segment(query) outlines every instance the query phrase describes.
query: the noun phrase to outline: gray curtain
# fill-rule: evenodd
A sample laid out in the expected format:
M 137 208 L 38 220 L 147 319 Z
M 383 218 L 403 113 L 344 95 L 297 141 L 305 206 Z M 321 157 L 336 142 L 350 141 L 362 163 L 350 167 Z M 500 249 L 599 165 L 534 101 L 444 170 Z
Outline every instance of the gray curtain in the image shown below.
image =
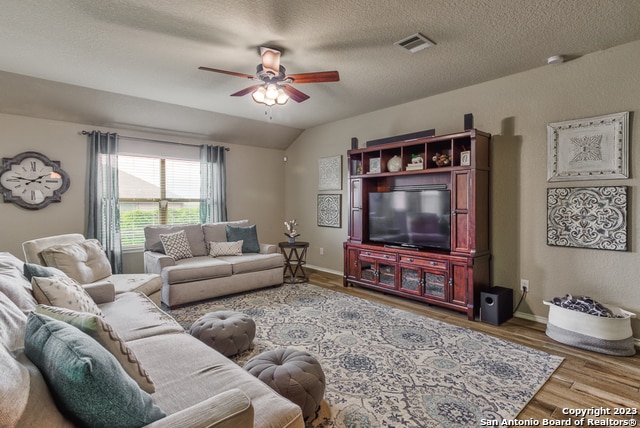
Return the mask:
M 89 160 L 87 194 L 88 218 L 86 234 L 86 238 L 95 238 L 101 243 L 111 264 L 113 273 L 122 273 L 122 252 L 120 236 L 120 219 L 118 193 L 118 166 L 117 162 L 118 140 L 118 135 L 114 133 L 103 133 L 95 131 L 89 133 Z
M 200 220 L 203 223 L 227 221 L 226 194 L 226 172 L 225 147 L 221 146 L 201 145 L 200 150 L 201 172 L 201 183 Z

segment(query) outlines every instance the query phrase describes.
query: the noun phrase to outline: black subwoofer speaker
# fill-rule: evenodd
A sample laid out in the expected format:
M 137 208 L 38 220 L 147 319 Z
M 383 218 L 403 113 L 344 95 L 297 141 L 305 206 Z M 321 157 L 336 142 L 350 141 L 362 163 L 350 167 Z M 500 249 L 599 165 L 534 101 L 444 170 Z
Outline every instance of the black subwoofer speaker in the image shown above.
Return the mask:
M 513 295 L 513 289 L 502 287 L 493 287 L 485 291 L 481 292 L 481 321 L 495 325 L 499 325 L 512 317 Z

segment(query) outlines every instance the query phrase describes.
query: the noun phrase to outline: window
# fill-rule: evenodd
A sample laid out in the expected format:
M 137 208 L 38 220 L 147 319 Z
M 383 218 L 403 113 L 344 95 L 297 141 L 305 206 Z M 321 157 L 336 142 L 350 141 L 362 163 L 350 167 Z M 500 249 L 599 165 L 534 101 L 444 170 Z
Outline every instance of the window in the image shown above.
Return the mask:
M 200 161 L 132 155 L 118 155 L 118 170 L 120 213 L 121 243 L 123 249 L 141 248 L 144 244 L 144 227 L 151 224 L 180 224 L 200 222 Z

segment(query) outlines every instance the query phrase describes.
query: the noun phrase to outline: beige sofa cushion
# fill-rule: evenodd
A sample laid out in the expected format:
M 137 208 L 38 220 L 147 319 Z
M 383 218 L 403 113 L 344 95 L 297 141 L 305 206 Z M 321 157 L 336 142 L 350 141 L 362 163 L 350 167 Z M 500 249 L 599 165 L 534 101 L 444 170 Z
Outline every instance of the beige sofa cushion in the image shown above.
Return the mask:
M 168 415 L 203 401 L 210 397 L 213 391 L 220 393 L 238 388 L 248 396 L 254 409 L 254 426 L 267 427 L 281 427 L 304 426 L 300 407 L 280 395 L 227 358 L 188 334 L 173 334 L 169 337 L 150 337 L 129 343 L 141 360 L 154 369 L 152 373 L 156 386 L 154 400 Z
M 0 265 L 0 292 L 2 293 L 11 301 L 25 314 L 27 314 L 34 309 L 37 303 L 32 294 L 32 289 L 30 284 L 21 272 L 21 271 L 14 267 Z
M 4 293 L 0 293 L 0 348 L 3 344 L 9 351 L 13 351 L 24 346 L 24 329 L 26 325 L 26 316 Z
M 223 260 L 231 264 L 233 273 L 234 275 L 243 273 L 261 271 L 284 266 L 284 257 L 281 253 L 269 254 L 247 253 L 240 256 L 227 256 L 219 257 L 218 259 Z
M 29 372 L 20 364 L 19 364 L 4 346 L 0 346 L 0 367 L 2 367 L 0 374 L 0 426 L 5 427 L 9 427 L 16 426 L 27 404 L 29 392 Z
M 171 284 L 195 281 L 220 277 L 232 276 L 232 266 L 222 258 L 213 258 L 208 256 L 176 261 L 176 265 L 163 269 L 161 276 L 163 280 L 166 284 Z
M 50 277 L 32 277 L 33 293 L 38 303 L 70 309 L 82 312 L 87 312 L 101 316 L 103 315 L 100 309 L 94 302 L 86 291 L 72 278 L 60 276 L 54 276 Z
M 109 277 L 106 279 L 114 285 L 116 294 L 127 292 L 141 292 L 148 296 L 159 291 L 162 285 L 162 281 L 160 275 L 148 274 L 117 274 Z
M 246 219 L 241 220 L 213 223 L 207 223 L 202 225 L 202 229 L 204 236 L 205 242 L 227 242 L 226 225 L 235 226 L 248 226 L 250 222 Z
M 128 343 L 133 340 L 156 335 L 161 335 L 171 333 L 184 332 L 184 329 L 178 322 L 156 306 L 148 297 L 141 293 L 131 292 L 117 294 L 115 301 L 100 305 L 100 308 L 103 312 L 105 318 L 124 341 Z M 141 356 L 136 353 L 139 358 Z
M 147 250 L 161 253 L 165 253 L 163 245 L 159 236 L 178 232 L 184 229 L 191 252 L 193 256 L 204 256 L 208 254 L 208 250 L 204 238 L 202 228 L 200 224 L 190 224 L 188 225 L 158 225 L 148 226 L 144 228 L 145 240 L 145 250 Z
M 43 314 L 76 327 L 93 338 L 115 357 L 127 374 L 137 383 L 140 388 L 149 393 L 155 392 L 155 386 L 150 376 L 133 352 L 114 330 L 108 322 L 99 316 L 93 314 L 74 311 L 69 309 L 53 307 L 45 305 L 37 305 L 36 312 Z
M 95 239 L 89 239 L 82 242 L 70 244 L 52 246 L 42 251 L 42 256 L 48 266 L 54 267 L 61 270 L 68 276 L 83 284 L 91 283 L 105 278 L 112 275 L 111 266 L 107 257 L 99 242 Z

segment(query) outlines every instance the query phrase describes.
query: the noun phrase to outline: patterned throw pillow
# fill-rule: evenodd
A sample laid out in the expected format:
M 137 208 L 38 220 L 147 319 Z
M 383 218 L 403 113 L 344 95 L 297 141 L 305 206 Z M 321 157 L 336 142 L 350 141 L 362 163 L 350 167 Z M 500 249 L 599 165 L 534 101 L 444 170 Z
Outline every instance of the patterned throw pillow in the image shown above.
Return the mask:
M 29 315 L 25 332 L 25 354 L 38 368 L 47 382 L 62 412 L 77 421 L 78 425 L 98 427 L 140 427 L 151 423 L 165 416 L 164 412 L 154 404 L 152 396 L 141 389 L 124 371 L 116 359 L 95 340 L 71 325 L 32 311 Z
M 33 293 L 38 303 L 70 309 L 82 312 L 86 312 L 101 316 L 103 316 L 102 312 L 82 286 L 73 279 L 66 276 L 53 276 L 49 277 L 32 277 L 32 283 Z
M 93 338 L 115 357 L 128 375 L 137 383 L 140 388 L 149 393 L 155 392 L 155 386 L 148 373 L 141 364 L 134 353 L 113 329 L 111 325 L 102 318 L 94 314 L 79 312 L 69 309 L 54 307 L 40 304 L 36 308 L 36 312 L 67 323 L 79 329 Z
M 209 255 L 214 257 L 223 256 L 231 256 L 242 255 L 242 250 L 243 240 L 232 242 L 210 242 L 209 245 L 210 250 Z
M 162 243 L 166 254 L 176 260 L 184 259 L 193 257 L 187 238 L 185 230 L 181 230 L 181 231 L 169 234 L 161 234 L 160 237 Z

